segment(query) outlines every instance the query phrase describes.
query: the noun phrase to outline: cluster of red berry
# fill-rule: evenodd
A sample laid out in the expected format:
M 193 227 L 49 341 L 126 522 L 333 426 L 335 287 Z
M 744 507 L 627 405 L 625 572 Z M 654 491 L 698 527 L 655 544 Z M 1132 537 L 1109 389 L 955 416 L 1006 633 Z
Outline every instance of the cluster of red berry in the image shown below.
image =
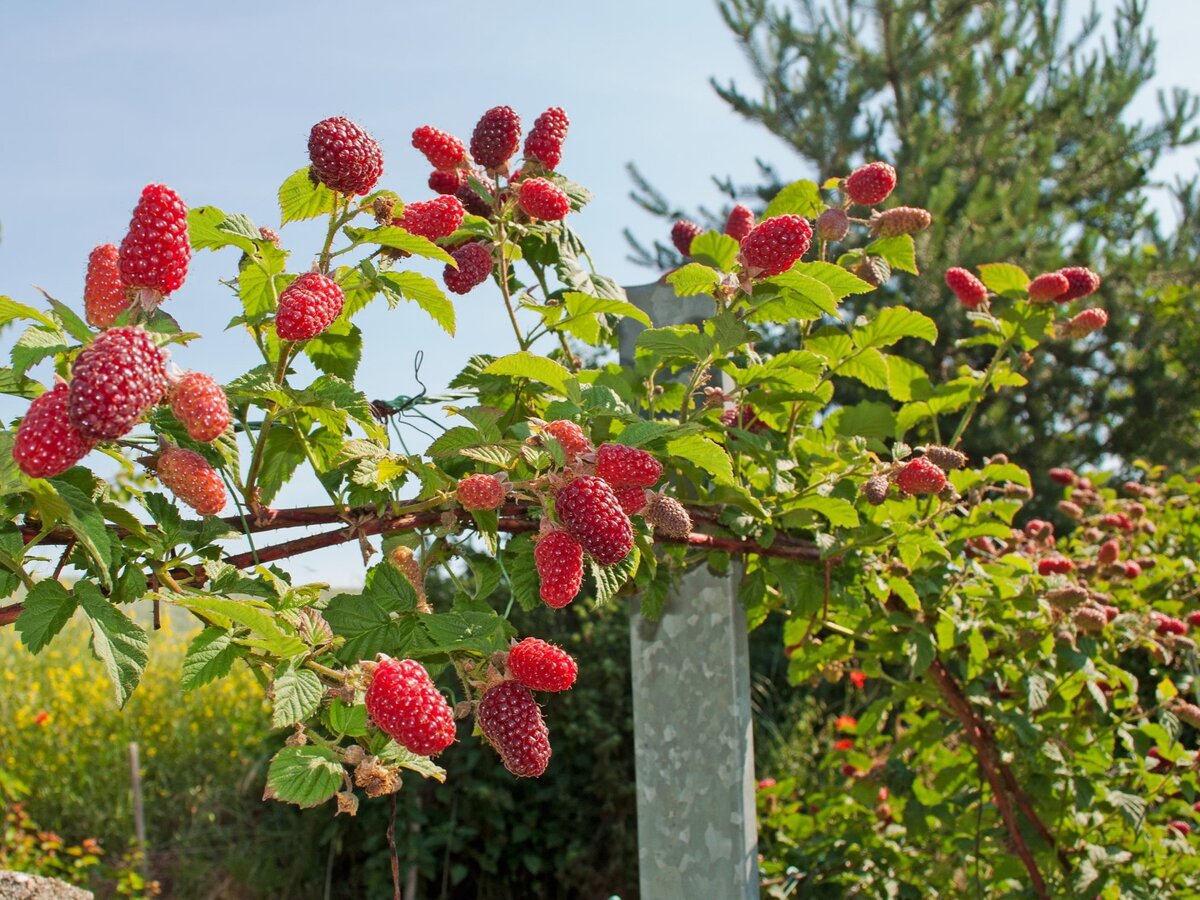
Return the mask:
M 968 459 L 963 453 L 948 447 L 930 445 L 924 449 L 923 455 L 889 466 L 868 478 L 861 486 L 861 492 L 870 504 L 878 506 L 887 501 L 893 484 L 906 496 L 939 496 L 945 499 L 954 499 L 954 489 L 947 479 L 948 472 L 964 467 Z
M 1054 272 L 1043 273 L 1031 280 L 1027 286 L 1028 300 L 1035 304 L 1066 303 L 1091 295 L 1098 289 L 1101 281 L 1100 276 L 1085 267 L 1067 267 Z M 961 267 L 952 267 L 945 272 L 945 282 L 965 308 L 975 310 L 989 301 L 990 294 L 986 286 L 976 275 Z M 1104 327 L 1108 320 L 1107 312 L 1098 306 L 1082 310 L 1061 324 L 1058 330 L 1061 336 L 1074 339 L 1082 338 Z

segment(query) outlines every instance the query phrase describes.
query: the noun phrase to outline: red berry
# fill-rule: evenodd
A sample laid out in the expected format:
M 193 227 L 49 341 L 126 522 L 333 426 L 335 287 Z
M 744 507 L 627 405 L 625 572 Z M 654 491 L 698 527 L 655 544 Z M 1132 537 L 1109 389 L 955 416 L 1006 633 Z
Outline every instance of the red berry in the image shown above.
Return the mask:
M 1043 559 L 1038 562 L 1038 573 L 1044 576 L 1052 574 L 1068 574 L 1074 570 L 1074 563 L 1069 559 L 1062 557 L 1052 557 Z
M 501 170 L 517 152 L 520 144 L 521 127 L 519 117 L 510 106 L 498 106 L 487 110 L 476 124 L 470 143 L 471 153 L 477 163 L 488 170 Z
M 581 454 L 591 451 L 592 445 L 580 426 L 569 420 L 557 420 L 548 423 L 541 428 L 542 432 L 557 440 L 562 447 L 568 463 Z
M 455 169 L 467 163 L 467 153 L 465 145 L 455 136 L 426 124 L 414 130 L 412 134 L 412 145 L 423 154 L 435 169 L 447 171 Z
M 644 450 L 619 444 L 606 443 L 599 447 L 596 454 L 595 474 L 614 487 L 635 487 L 648 488 L 654 486 L 662 476 L 663 466 L 654 456 Z
M 83 458 L 92 449 L 92 443 L 83 437 L 70 422 L 68 414 L 68 385 L 61 382 L 33 400 L 17 431 L 12 452 L 13 459 L 24 474 L 34 478 L 46 478 L 61 474 Z
M 1059 274 L 1063 276 L 1068 280 L 1069 286 L 1066 292 L 1061 294 L 1055 298 L 1058 303 L 1065 303 L 1089 295 L 1097 290 L 1101 281 L 1099 276 L 1086 267 L 1069 267 L 1059 270 Z
M 915 496 L 940 493 L 946 486 L 947 482 L 946 476 L 942 469 L 926 457 L 922 456 L 911 460 L 904 464 L 895 476 L 895 482 L 904 493 Z
M 73 365 L 73 378 L 68 393 L 68 407 L 71 423 L 87 440 L 109 440 L 118 438 L 129 432 L 143 415 L 160 401 L 167 388 L 166 355 L 143 329 L 131 325 L 104 331 L 80 352 Z
M 732 208 L 727 217 L 723 232 L 740 242 L 753 229 L 755 222 L 754 213 L 748 208 L 740 203 Z
M 491 216 L 494 211 L 490 202 L 481 197 L 474 189 L 468 181 L 468 175 L 464 173 L 462 183 L 456 194 L 467 213 L 486 218 Z
M 532 129 L 526 139 L 524 151 L 525 157 L 537 160 L 547 169 L 556 169 L 561 159 L 562 147 L 566 137 L 569 125 L 569 120 L 564 110 L 559 107 L 551 107 L 537 117 Z
M 1113 528 L 1128 532 L 1133 531 L 1134 527 L 1133 522 L 1127 514 L 1123 513 L 1109 513 L 1100 517 L 1100 526 L 1107 528 Z
M 368 715 L 379 728 L 412 753 L 424 756 L 440 753 L 454 741 L 456 731 L 452 709 L 423 666 L 412 659 L 398 660 L 384 659 L 375 669 L 365 695 L 365 704 Z
M 182 424 L 193 441 L 212 442 L 226 431 L 232 419 L 226 395 L 221 386 L 208 374 L 192 372 L 185 375 L 168 389 L 168 398 L 175 418 Z
M 1060 272 L 1053 272 L 1040 274 L 1030 282 L 1027 288 L 1030 301 L 1034 303 L 1048 303 L 1058 298 L 1070 289 L 1070 281 Z
M 647 491 L 641 487 L 614 487 L 614 494 L 626 515 L 631 516 L 640 514 L 647 508 Z
M 1120 552 L 1120 547 L 1118 541 L 1110 539 L 1102 544 L 1099 548 L 1097 554 L 1097 562 L 1102 565 L 1109 565 L 1113 563 L 1118 559 Z
M 1193 611 L 1186 616 L 1186 621 L 1189 626 L 1194 627 L 1200 627 L 1200 611 Z
M 601 566 L 612 565 L 624 559 L 633 548 L 633 534 L 631 522 L 620 506 L 610 486 L 602 478 L 594 476 L 580 476 L 558 491 L 555 498 L 555 508 L 559 519 L 564 527 Z
M 530 178 L 521 182 L 519 187 L 518 202 L 522 210 L 532 218 L 550 221 L 562 220 L 570 211 L 570 202 L 566 193 L 556 185 L 544 178 Z
M 476 708 L 476 718 L 485 737 L 497 750 L 506 769 L 518 777 L 537 777 L 544 773 L 551 755 L 548 733 L 540 708 L 529 689 L 514 680 L 507 680 L 487 690 Z
M 676 249 L 684 256 L 690 256 L 690 250 L 693 240 L 705 231 L 702 227 L 688 220 L 676 220 L 671 230 L 671 240 Z
M 308 148 L 313 173 L 317 180 L 332 190 L 348 195 L 364 195 L 370 192 L 382 174 L 383 158 L 379 144 L 362 128 L 344 116 L 326 118 L 314 125 L 310 133 Z
M 340 287 L 332 280 L 318 273 L 310 272 L 298 276 L 281 294 L 276 315 L 276 330 L 281 340 L 298 341 L 307 340 L 324 332 L 343 310 L 344 296 Z
M 119 272 L 119 251 L 114 244 L 104 244 L 93 249 L 89 257 L 84 293 L 85 313 L 88 323 L 98 328 L 108 328 L 120 313 L 129 308 L 128 297 Z
M 756 434 L 765 431 L 769 427 L 757 415 L 755 408 L 751 405 L 739 405 L 723 411 L 719 419 L 720 423 L 727 428 L 737 428 Z
M 1140 576 L 1141 572 L 1141 566 L 1135 561 L 1130 560 L 1125 563 L 1123 573 L 1126 578 L 1130 579 L 1134 579 Z
M 1173 820 L 1167 825 L 1168 830 L 1173 831 L 1178 834 L 1185 837 L 1190 835 L 1192 831 L 1190 824 L 1185 821 L 1179 820 Z
M 160 454 L 156 467 L 158 478 L 177 498 L 201 515 L 217 515 L 227 503 L 225 486 L 218 472 L 197 452 L 172 446 Z
M 503 503 L 506 493 L 505 485 L 495 475 L 478 473 L 471 475 L 459 481 L 456 492 L 457 499 L 464 508 L 470 510 L 492 510 L 497 508 Z
M 451 292 L 458 294 L 465 294 L 488 279 L 492 272 L 493 260 L 490 250 L 480 242 L 471 242 L 449 251 L 459 268 L 447 265 L 443 272 L 443 281 Z
M 845 192 L 854 203 L 867 206 L 874 206 L 887 198 L 896 186 L 897 180 L 896 170 L 889 164 L 876 161 L 863 166 L 855 170 L 844 182 Z
M 555 609 L 564 607 L 576 597 L 581 589 L 583 574 L 583 549 L 579 542 L 565 531 L 552 531 L 539 538 L 534 550 L 535 564 L 540 581 L 540 597 L 547 605 Z
M 146 288 L 164 295 L 177 290 L 184 282 L 191 253 L 187 220 L 187 209 L 178 195 L 166 185 L 152 184 L 144 188 L 119 251 L 119 267 L 121 279 L 125 286 L 133 288 Z
M 839 208 L 833 207 L 823 211 L 816 219 L 816 233 L 821 241 L 841 241 L 848 235 L 850 226 L 849 218 L 845 211 Z
M 1065 486 L 1071 486 L 1075 484 L 1077 477 L 1074 471 L 1068 468 L 1062 467 L 1048 469 L 1047 475 L 1054 481 Z
M 460 188 L 466 186 L 466 177 L 460 170 L 448 171 L 434 170 L 430 175 L 428 181 L 429 188 L 440 195 L 456 195 Z
M 392 224 L 403 228 L 412 234 L 421 236 L 433 241 L 453 234 L 461 225 L 464 215 L 464 209 L 460 200 L 455 196 L 441 196 L 432 200 L 415 202 L 406 204 L 400 217 L 392 220 Z
M 987 299 L 988 291 L 985 285 L 974 274 L 963 268 L 954 267 L 947 270 L 945 274 L 945 283 L 967 309 L 975 309 Z
M 515 679 L 531 690 L 557 692 L 568 690 L 574 684 L 577 673 L 577 663 L 567 652 L 556 646 L 530 636 L 511 648 L 508 658 L 508 669 Z
M 797 215 L 783 215 L 765 219 L 753 228 L 741 241 L 741 256 L 751 274 L 767 277 L 780 274 L 788 269 L 805 254 L 811 243 L 812 229 L 807 220 Z
M 1109 320 L 1105 310 L 1098 308 L 1089 308 L 1078 313 L 1067 322 L 1065 328 L 1065 335 L 1070 338 L 1079 339 L 1104 328 Z

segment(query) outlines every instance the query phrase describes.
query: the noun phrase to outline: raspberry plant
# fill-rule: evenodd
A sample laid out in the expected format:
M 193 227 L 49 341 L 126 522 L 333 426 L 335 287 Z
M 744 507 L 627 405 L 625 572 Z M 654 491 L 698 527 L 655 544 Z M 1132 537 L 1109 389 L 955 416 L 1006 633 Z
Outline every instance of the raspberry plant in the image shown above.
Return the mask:
M 324 218 L 326 238 L 306 255 L 243 215 L 200 204 L 185 213 L 190 249 L 229 255 L 232 319 L 254 364 L 227 384 L 169 370 L 170 347 L 193 340 L 185 303 L 159 306 L 188 268 L 177 217 L 142 215 L 148 203 L 182 204 L 167 187 L 148 187 L 121 252 L 136 251 L 122 309 L 106 292 L 103 316 L 50 298 L 48 310 L 0 299 L 0 318 L 25 323 L 0 386 L 34 402 L 15 430 L 2 431 L 0 563 L 4 593 L 25 592 L 0 612 L 36 654 L 78 610 L 91 623 L 93 648 L 124 704 L 145 668 L 147 637 L 134 611 L 171 603 L 203 622 L 183 669 L 187 689 L 248 665 L 270 689 L 274 725 L 292 733 L 269 767 L 266 796 L 307 807 L 328 802 L 353 815 L 360 799 L 395 793 L 407 777 L 449 778 L 434 757 L 453 740 L 488 740 L 514 775 L 537 777 L 551 764 L 552 734 L 531 691 L 571 687 L 576 662 L 532 637 L 518 643 L 506 611 L 642 592 L 644 615 L 657 616 L 674 577 L 696 564 L 722 571 L 741 558 L 741 596 L 753 626 L 781 615 L 794 680 L 847 671 L 857 689 L 884 680 L 890 687 L 861 717 L 840 772 L 863 783 L 884 777 L 915 829 L 931 784 L 950 778 L 936 813 L 952 819 L 981 799 L 963 786 L 981 772 L 993 803 L 975 845 L 977 862 L 1038 892 L 1097 881 L 1118 869 L 1152 803 L 1179 820 L 1194 784 L 1177 737 L 1199 711 L 1106 703 L 1100 681 L 1135 691 L 1127 656 L 1144 649 L 1168 667 L 1190 658 L 1173 626 L 1147 616 L 1152 603 L 1177 613 L 1196 590 L 1190 568 L 1120 605 L 1132 640 L 1108 640 L 1106 590 L 1144 576 L 1130 546 L 1094 565 L 1054 551 L 1051 531 L 1013 532 L 1030 477 L 1000 456 L 970 461 L 956 448 L 988 394 L 1027 386 L 1022 370 L 1048 341 L 1085 340 L 1105 314 L 1068 305 L 1096 288 L 1097 275 L 1073 268 L 1032 278 L 1002 262 L 947 278 L 974 332 L 959 349 L 991 348 L 988 366 L 926 373 L 904 351 L 938 336 L 932 319 L 897 302 L 846 317 L 845 298 L 867 298 L 895 272 L 919 277 L 912 235 L 931 223 L 922 207 L 873 208 L 894 192 L 921 201 L 887 163 L 784 188 L 759 216 L 740 211 L 723 234 L 680 221 L 671 237 L 689 261 L 666 277 L 678 297 L 711 297 L 712 313 L 702 324 L 655 327 L 611 280 L 595 272 L 571 223 L 590 195 L 559 172 L 568 122 L 557 107 L 539 117 L 524 146 L 517 112 L 499 106 L 484 113 L 468 144 L 429 125 L 415 129 L 412 143 L 436 169 L 438 198 L 408 201 L 379 186 L 384 152 L 364 128 L 339 116 L 314 125 L 306 164 L 280 186 L 281 223 Z M 452 334 L 456 308 L 439 283 L 409 267 L 412 256 L 443 262 L 445 288 L 462 295 L 493 279 L 513 329 L 509 351 L 468 359 L 452 385 L 465 399 L 448 408 L 456 421 L 419 455 L 393 444 L 385 422 L 396 411 L 354 387 L 364 337 L 353 316 L 379 298 L 405 316 L 421 310 Z M 326 585 L 296 583 L 281 562 L 311 550 L 358 541 L 367 567 L 362 591 L 329 595 Z M 312 469 L 330 504 L 288 510 L 271 504 L 300 467 Z M 611 360 L 620 318 L 643 324 L 630 365 Z M 1062 473 L 1080 518 L 1105 500 L 1096 487 Z M 759 350 L 760 339 L 785 326 L 799 328 L 800 347 L 774 355 Z M 456 585 L 452 602 L 431 606 L 424 580 L 435 571 Z M 113 483 L 88 468 L 88 453 L 103 453 L 123 466 Z M 1153 783 L 1132 758 L 1152 745 L 1160 755 Z M 870 394 L 851 406 L 839 402 L 839 387 L 853 383 Z M 316 534 L 280 541 L 277 530 L 324 525 Z M 292 364 L 303 355 L 320 373 L 310 381 Z M 30 374 L 42 362 L 58 380 L 44 385 Z M 486 600 L 505 585 L 503 609 Z

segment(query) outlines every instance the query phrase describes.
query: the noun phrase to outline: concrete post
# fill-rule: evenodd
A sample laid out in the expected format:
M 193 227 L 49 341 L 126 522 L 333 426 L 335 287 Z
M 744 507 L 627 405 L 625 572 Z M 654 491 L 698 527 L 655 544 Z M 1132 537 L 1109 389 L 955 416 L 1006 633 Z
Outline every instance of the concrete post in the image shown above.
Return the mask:
M 636 598 L 630 612 L 640 883 L 642 900 L 752 900 L 759 897 L 752 724 L 746 620 L 733 580 L 698 569 L 686 574 L 670 593 L 657 623 L 642 619 Z M 646 311 L 656 326 L 704 321 L 714 313 L 710 298 L 677 298 L 669 285 L 661 283 L 626 289 L 630 301 Z M 641 326 L 623 319 L 620 338 L 622 363 L 632 366 L 634 342 Z

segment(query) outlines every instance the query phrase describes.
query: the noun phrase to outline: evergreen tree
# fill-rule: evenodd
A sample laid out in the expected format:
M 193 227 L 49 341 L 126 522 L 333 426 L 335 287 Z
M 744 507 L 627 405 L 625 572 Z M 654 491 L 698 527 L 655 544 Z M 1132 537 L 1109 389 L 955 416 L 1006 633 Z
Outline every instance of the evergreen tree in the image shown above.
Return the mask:
M 1193 395 L 1200 371 L 1197 181 L 1176 185 L 1182 220 L 1174 231 L 1164 230 L 1147 199 L 1151 171 L 1164 152 L 1196 142 L 1197 99 L 1182 89 L 1159 95 L 1160 114 L 1153 122 L 1125 122 L 1130 103 L 1154 74 L 1155 41 L 1145 22 L 1146 0 L 1124 0 L 1103 37 L 1101 17 L 1093 7 L 1076 31 L 1069 31 L 1064 0 L 1000 0 L 984 3 L 955 0 L 720 0 L 719 11 L 743 48 L 759 85 L 756 92 L 712 80 L 715 91 L 738 112 L 787 141 L 800 159 L 779 169 L 759 160 L 761 182 L 749 187 L 716 181 L 730 199 L 769 200 L 787 182 L 803 177 L 819 181 L 876 158 L 894 163 L 901 184 L 888 204 L 904 204 L 904 181 L 934 186 L 926 201 L 935 223 L 918 237 L 919 257 L 936 270 L 1003 260 L 1021 265 L 1032 274 L 1066 265 L 1088 265 L 1106 276 L 1097 301 L 1111 314 L 1109 327 L 1090 342 L 1060 342 L 1026 369 L 1028 390 L 990 403 L 980 414 L 991 424 L 987 447 L 1008 446 L 1036 473 L 1056 464 L 1142 457 L 1176 465 L 1196 462 L 1200 432 Z M 910 302 L 936 319 L 942 336 L 929 361 L 951 368 L 974 358 L 954 345 L 972 329 L 952 295 L 931 280 Z M 682 216 L 632 165 L 636 202 L 662 216 Z M 647 249 L 630 236 L 637 261 L 665 267 L 679 259 L 662 241 Z M 701 210 L 701 223 L 720 228 L 722 211 Z M 914 285 L 897 273 L 891 287 L 908 295 Z M 1066 434 L 1059 424 L 1063 420 L 1085 423 Z

